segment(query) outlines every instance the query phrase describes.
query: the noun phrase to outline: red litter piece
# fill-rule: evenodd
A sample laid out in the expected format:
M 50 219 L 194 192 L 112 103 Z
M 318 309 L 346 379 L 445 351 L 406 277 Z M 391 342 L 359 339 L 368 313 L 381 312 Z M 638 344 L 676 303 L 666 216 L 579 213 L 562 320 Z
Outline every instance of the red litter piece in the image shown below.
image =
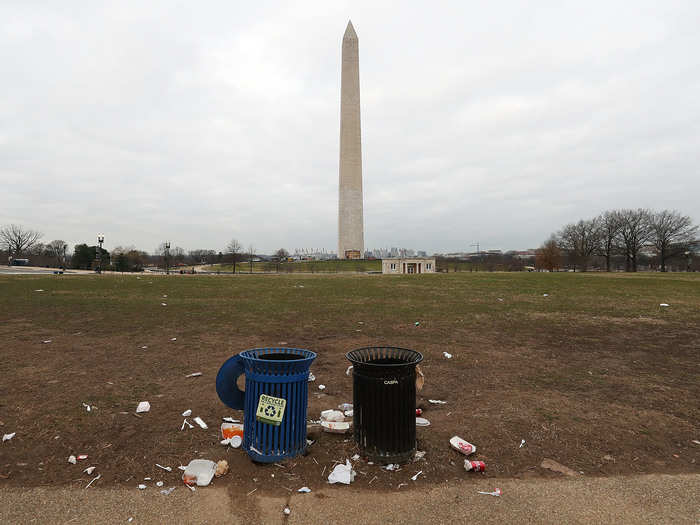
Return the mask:
M 82 454 L 77 456 L 77 460 L 84 460 L 88 458 L 88 455 L 86 454 Z
M 418 408 L 416 408 L 416 416 L 421 416 L 422 414 L 422 409 Z

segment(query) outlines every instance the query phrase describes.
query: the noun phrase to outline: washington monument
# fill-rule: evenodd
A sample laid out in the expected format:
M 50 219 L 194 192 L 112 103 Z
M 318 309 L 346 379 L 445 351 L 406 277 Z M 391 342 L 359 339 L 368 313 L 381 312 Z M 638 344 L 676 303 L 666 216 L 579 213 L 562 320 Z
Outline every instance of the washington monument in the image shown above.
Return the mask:
M 357 35 L 350 21 L 343 36 L 342 49 L 341 95 L 340 128 L 339 193 L 338 239 L 338 255 L 339 259 L 364 257 L 363 210 L 362 171 L 360 106 L 359 65 L 359 44 Z

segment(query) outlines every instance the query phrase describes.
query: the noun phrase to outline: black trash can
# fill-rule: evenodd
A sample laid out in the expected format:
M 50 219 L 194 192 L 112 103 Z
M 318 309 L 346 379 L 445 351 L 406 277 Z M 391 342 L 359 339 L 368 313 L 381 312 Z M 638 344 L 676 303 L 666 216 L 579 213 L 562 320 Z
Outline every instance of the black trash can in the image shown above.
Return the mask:
M 346 358 L 353 363 L 353 415 L 354 437 L 362 454 L 372 461 L 383 463 L 399 463 L 409 461 L 416 451 L 416 403 L 415 366 L 423 360 L 422 354 L 413 350 L 393 347 L 368 347 L 354 350 L 346 354 Z

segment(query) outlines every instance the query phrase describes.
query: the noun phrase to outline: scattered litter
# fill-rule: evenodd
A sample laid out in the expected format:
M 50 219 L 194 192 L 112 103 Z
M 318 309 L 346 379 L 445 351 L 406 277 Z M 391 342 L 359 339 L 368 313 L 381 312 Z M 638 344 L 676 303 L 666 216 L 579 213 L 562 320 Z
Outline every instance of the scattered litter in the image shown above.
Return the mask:
M 290 515 L 291 511 L 289 508 L 290 507 L 285 507 L 283 511 L 284 514 L 286 515 Z
M 133 517 L 129 517 L 127 521 L 128 522 L 130 523 L 133 522 L 134 517 L 133 519 Z M 139 278 L 137 277 L 137 279 L 141 279 Z
M 350 365 L 346 370 L 345 374 L 347 375 L 345 376 L 349 376 L 350 375 L 350 371 L 353 370 L 354 366 L 352 365 Z
M 181 431 L 184 430 L 185 425 L 187 425 L 190 429 L 193 428 L 193 425 L 188 422 L 185 418 L 181 427 Z
M 429 426 L 430 424 L 429 420 L 426 419 L 421 417 L 416 417 L 416 425 L 419 426 Z
M 503 298 L 498 298 L 496 299 L 500 302 L 503 302 Z
M 223 445 L 225 440 L 235 448 L 239 447 L 241 441 L 244 436 L 244 428 L 243 424 L 237 423 L 230 423 L 226 422 L 221 424 L 220 430 L 223 439 L 222 443 Z M 233 438 L 238 438 L 238 445 L 234 446 L 233 442 Z
M 447 404 L 447 402 L 442 400 L 439 400 L 429 399 L 429 402 L 432 404 L 442 405 L 443 404 Z
M 169 296 L 166 294 L 161 297 L 166 298 Z
M 185 471 L 188 468 L 185 466 L 181 465 L 179 466 L 178 467 L 179 470 Z
M 232 448 L 238 448 L 241 446 L 242 442 L 242 437 L 238 435 L 237 435 L 230 438 L 229 443 Z
M 700 441 L 698 440 L 692 440 L 692 444 L 693 443 L 697 445 L 700 445 Z
M 43 344 L 47 344 L 52 342 L 53 341 L 49 339 L 47 340 L 43 340 L 42 342 Z
M 374 476 L 371 481 L 367 484 L 370 485 L 377 479 L 379 478 L 376 476 Z
M 481 472 L 485 472 L 485 463 L 482 461 L 470 461 L 466 458 L 464 461 L 464 467 L 466 471 Z
M 332 484 L 339 483 L 348 485 L 354 481 L 356 473 L 352 470 L 352 466 L 349 459 L 346 459 L 346 463 L 336 465 L 332 472 L 328 475 L 328 482 Z
M 140 484 L 136 487 L 140 490 L 142 490 L 146 489 L 146 485 L 144 484 Z
M 545 458 L 540 465 L 543 468 L 547 469 L 564 474 L 568 476 L 574 476 L 578 474 L 575 471 L 551 459 Z
M 76 457 L 74 455 L 70 455 L 68 459 L 68 462 L 72 464 L 76 464 L 77 462 Z
M 173 337 L 169 340 L 172 341 L 176 341 L 177 339 L 177 337 Z
M 345 416 L 348 417 L 353 417 L 354 413 L 354 410 L 350 409 L 352 410 L 346 410 L 344 413 Z
M 338 404 L 338 409 L 342 411 L 352 410 L 353 408 L 353 404 L 349 403 L 343 403 L 339 405 Z
M 233 417 L 223 417 L 222 420 L 226 422 L 233 423 L 239 423 L 240 421 L 240 420 L 232 418 Z
M 316 379 L 313 373 L 310 372 L 308 378 L 308 382 L 312 382 Z
M 252 445 L 248 449 L 262 456 L 264 454 L 256 448 Z
M 384 469 L 388 471 L 398 471 L 400 468 L 399 464 L 389 464 L 384 467 Z
M 33 291 L 37 292 L 42 292 L 45 290 L 41 289 L 37 289 Z
M 461 438 L 457 436 L 453 436 L 449 441 L 452 448 L 465 455 L 469 455 L 476 452 L 476 447 L 472 444 Z
M 248 496 L 249 496 L 253 494 L 257 489 L 257 488 L 254 489 L 250 491 L 250 492 L 245 495 Z
M 182 477 L 183 481 L 186 485 L 190 486 L 195 484 L 199 486 L 207 486 L 211 481 L 217 469 L 217 464 L 210 460 L 198 459 L 190 461 Z
M 202 372 L 194 372 L 196 373 L 192 373 L 185 376 L 187 378 L 197 377 L 202 376 Z
M 207 429 L 208 427 L 206 423 L 198 416 L 193 419 L 193 421 L 196 423 L 203 429 Z
M 523 448 L 525 446 L 526 442 L 524 439 L 521 439 L 521 444 L 520 442 L 519 448 Z
M 91 406 L 85 403 L 82 403 L 82 406 L 85 407 L 85 408 L 87 412 L 91 412 L 92 408 Z
M 150 481 L 153 479 L 150 477 L 146 477 L 145 476 L 144 481 Z
M 3 435 L 2 442 L 8 441 L 12 439 L 16 434 L 16 432 L 12 432 L 14 433 L 5 434 Z
M 406 483 L 400 483 L 397 485 L 397 489 L 399 489 L 403 486 L 408 486 L 408 484 Z
M 417 327 L 420 326 L 420 322 L 418 321 L 417 321 L 413 324 Z
M 360 458 L 359 454 L 354 454 L 356 455 L 353 455 L 351 459 L 354 461 L 356 461 L 360 459 Z
M 413 476 L 411 478 L 412 481 L 416 481 L 420 474 L 422 474 L 423 471 L 419 471 Z
M 158 481 L 157 483 L 156 481 L 156 486 L 158 487 L 162 487 L 164 484 L 164 482 L 162 481 Z
M 549 294 L 545 293 L 544 295 L 543 293 L 543 297 L 548 297 Z
M 422 409 L 418 408 L 416 408 L 416 416 L 421 416 L 422 414 Z
M 319 390 L 325 390 L 326 386 L 322 384 L 318 386 Z
M 215 474 L 216 477 L 220 477 L 228 473 L 229 469 L 229 465 L 227 461 L 225 460 L 221 460 L 216 463 Z
M 426 451 L 418 451 L 418 449 L 415 453 L 414 457 L 414 461 L 417 461 L 424 458 L 426 453 Z
M 482 491 L 478 491 L 479 494 L 489 495 L 499 497 L 502 495 L 502 492 L 500 488 L 495 488 L 493 492 Z
M 336 410 L 328 409 L 330 410 L 325 410 L 321 412 L 321 420 L 326 421 L 339 422 L 344 420 L 344 415 L 342 411 Z
M 196 490 L 196 487 L 191 485 L 185 484 L 185 486 L 193 492 L 197 491 Z
M 614 457 L 612 455 L 608 454 L 605 455 L 601 458 L 606 461 L 614 461 Z
M 85 487 L 85 489 L 89 488 L 92 484 L 95 481 L 101 478 L 101 474 L 99 474 L 89 482 Z
M 146 349 L 149 347 L 145 345 L 140 348 L 142 349 Z
M 150 410 L 150 403 L 147 401 L 143 401 L 138 404 L 136 411 L 136 413 L 140 413 L 147 412 Z
M 185 410 L 182 414 L 183 417 L 187 417 L 191 416 L 192 411 L 190 410 L 192 409 Z
M 173 469 L 169 466 L 163 466 L 159 464 L 155 464 L 155 466 L 166 471 L 171 472 L 172 470 Z
M 321 425 L 322 429 L 326 432 L 343 434 L 347 432 L 350 428 L 351 423 L 346 422 L 322 421 L 321 420 Z
M 161 307 L 162 306 L 164 307 L 168 305 L 165 303 L 161 303 Z
M 169 487 L 168 489 L 164 489 L 159 492 L 164 495 L 168 495 L 172 493 L 175 489 L 175 487 Z
M 90 466 L 92 467 L 85 468 L 83 472 L 89 474 L 87 475 L 91 475 L 92 474 L 96 467 L 94 466 Z
M 312 490 L 308 487 L 306 486 L 299 488 L 297 492 L 302 493 L 310 493 L 311 491 Z
M 443 356 L 448 359 L 451 359 L 453 357 L 452 354 L 451 354 L 447 352 L 443 352 Z
M 86 454 L 81 454 L 77 456 L 77 460 L 84 460 L 88 458 L 88 455 Z
M 660 305 L 658 306 L 663 307 L 669 307 L 669 304 L 665 303 L 660 303 Z

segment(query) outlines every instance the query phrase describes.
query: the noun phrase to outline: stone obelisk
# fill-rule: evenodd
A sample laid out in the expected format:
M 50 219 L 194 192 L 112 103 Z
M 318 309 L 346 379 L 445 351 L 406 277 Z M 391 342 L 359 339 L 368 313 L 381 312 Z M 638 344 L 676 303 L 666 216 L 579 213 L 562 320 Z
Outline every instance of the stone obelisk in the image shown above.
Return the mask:
M 364 257 L 362 168 L 360 104 L 359 67 L 359 44 L 357 35 L 351 22 L 349 22 L 343 37 L 342 49 L 341 96 L 340 127 L 339 197 L 338 236 L 338 255 L 339 259 Z

